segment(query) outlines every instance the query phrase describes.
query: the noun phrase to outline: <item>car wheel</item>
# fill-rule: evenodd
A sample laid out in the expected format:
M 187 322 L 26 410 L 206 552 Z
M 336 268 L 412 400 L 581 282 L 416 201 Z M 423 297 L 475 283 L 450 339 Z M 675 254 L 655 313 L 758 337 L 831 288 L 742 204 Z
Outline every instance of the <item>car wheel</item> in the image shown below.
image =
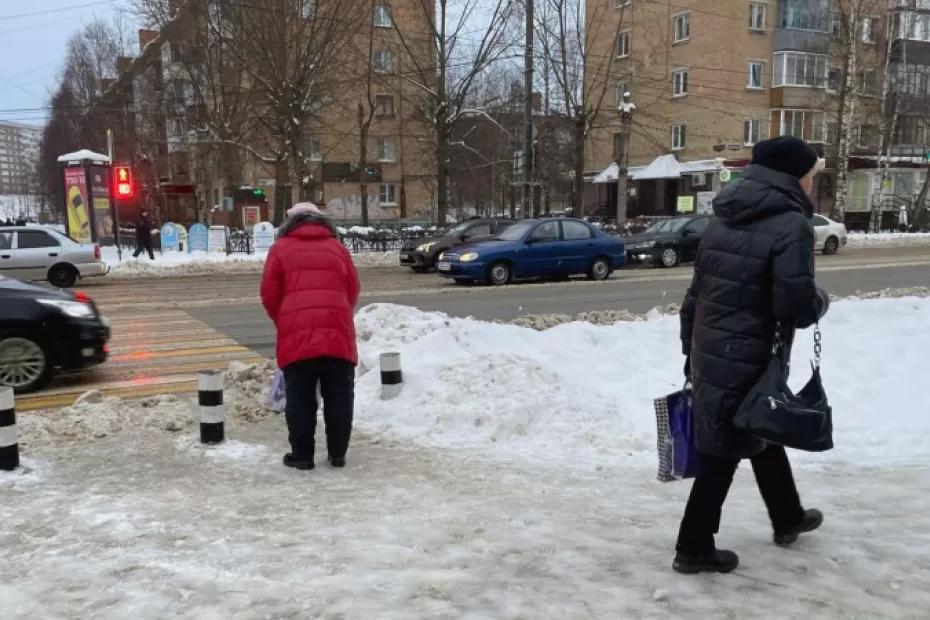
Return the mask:
M 680 259 L 677 249 L 672 247 L 662 249 L 659 258 L 659 264 L 666 268 L 672 268 L 678 266 Z
M 492 285 L 501 286 L 509 284 L 512 278 L 512 273 L 510 265 L 505 262 L 501 261 L 492 264 L 488 269 L 487 279 Z
M 0 334 L 0 385 L 12 387 L 16 393 L 28 393 L 39 389 L 50 381 L 52 370 L 52 366 L 45 348 L 32 337 L 25 334 L 14 333 Z
M 599 257 L 593 261 L 588 273 L 588 278 L 595 281 L 605 280 L 610 276 L 611 270 L 611 265 L 609 260 L 603 257 Z
M 52 268 L 48 274 L 48 281 L 54 286 L 58 288 L 69 288 L 73 286 L 77 280 L 78 274 L 77 270 L 73 267 L 69 265 L 60 265 Z
M 824 245 L 823 252 L 826 255 L 834 255 L 838 252 L 839 246 L 839 240 L 835 237 L 830 236 L 826 241 Z

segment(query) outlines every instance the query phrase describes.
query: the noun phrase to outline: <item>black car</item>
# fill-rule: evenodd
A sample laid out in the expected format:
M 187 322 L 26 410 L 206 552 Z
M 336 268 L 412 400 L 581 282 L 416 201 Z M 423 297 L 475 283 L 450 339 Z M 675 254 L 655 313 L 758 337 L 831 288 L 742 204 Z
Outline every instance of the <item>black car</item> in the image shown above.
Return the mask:
M 684 262 L 691 262 L 695 259 L 701 239 L 711 220 L 710 215 L 698 215 L 669 218 L 655 223 L 641 233 L 629 236 L 625 240 L 628 263 L 648 263 L 668 268 L 674 267 Z
M 0 386 L 13 387 L 18 394 L 39 390 L 50 381 L 57 368 L 76 369 L 102 363 L 107 360 L 110 329 L 91 299 L 82 293 L 74 293 L 31 284 L 0 276 Z
M 465 221 L 445 231 L 439 236 L 414 240 L 406 242 L 400 251 L 400 265 L 408 266 L 418 273 L 426 273 L 436 268 L 438 256 L 443 252 L 464 243 L 474 243 L 495 238 L 514 223 L 513 220 L 502 218 L 491 218 L 487 219 L 473 219 Z

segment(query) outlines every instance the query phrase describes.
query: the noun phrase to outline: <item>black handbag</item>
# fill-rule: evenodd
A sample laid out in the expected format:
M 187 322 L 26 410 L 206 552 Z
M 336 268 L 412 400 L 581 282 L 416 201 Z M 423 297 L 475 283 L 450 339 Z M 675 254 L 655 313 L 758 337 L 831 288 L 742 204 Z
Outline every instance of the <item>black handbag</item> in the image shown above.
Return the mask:
M 833 448 L 832 429 L 832 411 L 822 384 L 820 369 L 821 355 L 821 335 L 818 324 L 815 330 L 815 359 L 812 365 L 813 374 L 806 386 L 795 395 L 788 386 L 787 379 L 789 363 L 788 356 L 789 350 L 781 335 L 781 329 L 777 328 L 772 350 L 772 358 L 767 368 L 741 404 L 733 421 L 734 426 L 768 442 L 810 452 L 822 452 Z

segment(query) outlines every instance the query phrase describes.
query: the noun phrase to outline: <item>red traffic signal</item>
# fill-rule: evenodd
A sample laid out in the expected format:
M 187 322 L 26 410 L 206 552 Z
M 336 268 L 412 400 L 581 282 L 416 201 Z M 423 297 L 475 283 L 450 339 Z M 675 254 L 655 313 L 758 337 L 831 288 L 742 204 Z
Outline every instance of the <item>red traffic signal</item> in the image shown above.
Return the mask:
M 133 197 L 134 191 L 131 168 L 127 166 L 118 166 L 114 168 L 116 183 L 116 197 L 124 199 L 128 199 Z

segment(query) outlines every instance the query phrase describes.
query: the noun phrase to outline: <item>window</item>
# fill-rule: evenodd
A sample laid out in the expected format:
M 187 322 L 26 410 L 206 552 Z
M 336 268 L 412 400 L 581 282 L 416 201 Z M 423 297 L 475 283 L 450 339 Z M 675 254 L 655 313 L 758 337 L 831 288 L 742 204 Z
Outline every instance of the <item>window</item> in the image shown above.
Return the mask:
M 878 88 L 876 74 L 874 70 L 862 70 L 859 75 L 859 86 L 860 94 L 865 95 L 874 95 L 878 94 Z
M 303 153 L 305 158 L 311 161 L 319 161 L 323 159 L 322 145 L 320 140 L 318 138 L 308 137 L 305 141 Z
M 831 15 L 831 32 L 832 36 L 837 37 L 841 36 L 843 32 L 843 19 L 842 15 L 838 12 L 833 12 Z
M 577 221 L 565 220 L 567 221 L 562 221 L 563 238 L 567 241 L 586 240 L 592 237 L 591 231 L 587 225 Z
M 811 219 L 812 225 L 817 227 L 828 226 L 829 222 L 823 217 L 818 215 L 814 215 Z
M 310 19 L 314 18 L 316 14 L 317 4 L 317 0 L 301 0 L 301 16 L 306 19 Z
M 393 138 L 377 138 L 377 148 L 378 160 L 381 162 L 392 162 L 396 161 L 396 145 Z
M 55 247 L 59 247 L 60 243 L 43 231 L 18 231 L 18 249 L 31 249 Z
M 783 0 L 779 3 L 780 13 L 780 23 L 782 28 L 788 29 L 817 31 L 826 32 L 828 27 L 831 13 L 830 0 Z
M 672 72 L 673 82 L 673 96 L 678 97 L 684 96 L 688 94 L 688 70 L 677 70 Z
M 382 118 L 393 118 L 395 115 L 395 97 L 392 95 L 377 95 L 375 99 L 375 116 Z
M 397 204 L 396 184 L 384 183 L 379 186 L 379 201 L 381 205 L 391 206 Z
M 613 135 L 613 154 L 614 160 L 619 161 L 625 152 L 625 147 L 624 134 L 621 132 L 615 132 Z
M 709 217 L 697 217 L 689 221 L 683 232 L 687 234 L 698 235 L 702 234 L 708 227 L 711 221 Z
M 858 144 L 862 147 L 867 147 L 876 146 L 878 142 L 878 128 L 874 125 L 867 124 L 859 126 L 858 137 Z
M 624 102 L 624 94 L 629 92 L 628 83 L 625 81 L 621 81 L 617 84 L 615 93 L 616 95 L 616 103 L 618 106 Z
M 789 109 L 778 111 L 780 123 L 779 136 L 793 136 L 811 142 L 821 143 L 826 141 L 826 129 L 825 114 L 819 111 L 805 110 L 794 110 Z
M 491 228 L 490 224 L 480 224 L 469 227 L 464 233 L 463 238 L 473 238 L 490 236 L 491 232 Z
M 690 13 L 684 13 L 673 17 L 674 41 L 675 43 L 687 41 L 690 37 Z
M 763 89 L 763 81 L 764 63 L 760 61 L 747 61 L 747 89 Z
M 392 51 L 384 49 L 382 49 L 375 52 L 374 59 L 374 68 L 377 73 L 386 74 L 394 73 L 394 55 Z
M 862 43 L 874 44 L 877 43 L 880 26 L 880 21 L 878 17 L 864 17 L 862 24 Z
M 762 121 L 759 119 L 754 119 L 748 118 L 744 120 L 744 144 L 748 146 L 753 145 L 760 141 L 761 133 L 761 125 Z
M 630 56 L 630 41 L 631 35 L 630 31 L 620 32 L 617 38 L 616 45 L 616 54 L 618 58 L 624 58 Z
M 836 67 L 830 67 L 828 71 L 827 82 L 826 89 L 831 92 L 837 92 L 839 88 L 841 76 L 841 69 Z
M 672 150 L 681 150 L 686 148 L 686 128 L 684 124 L 672 126 Z
M 558 241 L 559 237 L 559 229 L 558 222 L 554 221 L 550 221 L 539 225 L 531 235 L 530 240 L 540 242 Z
M 0 250 L 8 250 L 12 249 L 13 232 L 0 232 Z
M 773 55 L 774 60 L 773 83 L 774 87 L 785 86 L 792 86 L 823 87 L 827 84 L 828 55 L 812 54 L 797 52 L 778 52 Z
M 393 27 L 392 10 L 390 6 L 385 4 L 376 4 L 374 7 L 373 22 L 374 27 L 389 28 Z
M 838 121 L 828 121 L 826 129 L 826 144 L 836 144 L 838 140 Z
M 749 29 L 753 31 L 764 32 L 766 23 L 766 5 L 761 3 L 751 2 L 749 5 Z

